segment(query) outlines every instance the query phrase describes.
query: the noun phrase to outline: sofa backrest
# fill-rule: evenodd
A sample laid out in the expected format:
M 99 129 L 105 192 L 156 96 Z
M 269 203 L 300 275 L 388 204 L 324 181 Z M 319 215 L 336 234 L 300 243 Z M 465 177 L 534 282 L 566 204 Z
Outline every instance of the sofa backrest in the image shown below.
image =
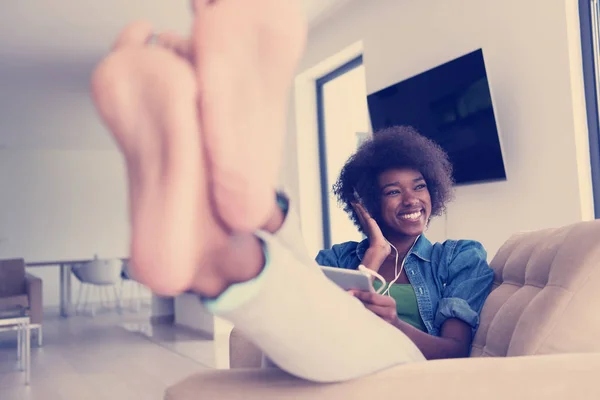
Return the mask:
M 512 356 L 576 352 L 600 352 L 600 221 L 578 223 L 564 227 L 514 235 L 501 248 L 490 264 L 495 272 L 494 288 L 487 300 L 481 314 L 481 324 L 474 339 L 471 356 Z
M 9 297 L 26 294 L 25 263 L 23 259 L 6 259 L 4 260 L 0 260 L 0 297 Z

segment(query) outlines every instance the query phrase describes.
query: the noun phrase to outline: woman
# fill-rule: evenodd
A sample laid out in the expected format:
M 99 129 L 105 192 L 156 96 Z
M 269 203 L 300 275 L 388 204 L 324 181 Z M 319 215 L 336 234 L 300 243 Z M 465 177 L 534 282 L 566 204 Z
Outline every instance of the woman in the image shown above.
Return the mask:
M 486 252 L 479 242 L 464 240 L 432 244 L 424 235 L 431 218 L 442 214 L 452 194 L 452 168 L 447 156 L 441 148 L 409 127 L 392 127 L 377 133 L 347 161 L 334 188 L 339 201 L 359 229 L 368 237 L 361 242 L 346 242 L 320 252 L 315 260 L 321 265 L 355 269 L 362 265 L 382 276 L 389 284 L 377 294 L 365 292 L 352 292 L 370 310 L 406 334 L 418 347 L 427 359 L 447 358 L 468 356 L 472 338 L 478 326 L 480 311 L 492 285 L 493 273 L 486 261 Z
M 326 278 L 315 261 L 306 255 L 294 203 L 283 198 L 281 209 L 276 203 L 272 178 L 277 175 L 283 135 L 284 109 L 291 85 L 291 66 L 298 60 L 304 41 L 302 17 L 295 11 L 300 2 L 223 0 L 197 3 L 192 41 L 159 35 L 153 46 L 148 46 L 151 27 L 139 22 L 125 29 L 113 50 L 96 70 L 92 84 L 96 108 L 117 142 L 124 157 L 129 179 L 133 272 L 152 292 L 172 296 L 185 290 L 196 293 L 207 309 L 233 322 L 237 329 L 263 350 L 267 358 L 292 375 L 318 382 L 338 382 L 361 377 L 402 364 L 425 361 L 422 353 L 406 334 L 377 316 Z M 262 92 L 251 108 L 230 90 L 228 82 L 238 82 L 254 100 Z M 198 112 L 197 93 L 211 93 L 209 102 L 201 102 L 202 112 Z M 368 210 L 377 216 L 367 201 L 368 193 L 358 185 Z M 255 168 L 248 168 L 248 157 L 258 155 Z M 222 189 L 240 190 L 236 195 L 223 196 Z M 214 74 L 232 79 L 207 79 Z M 226 181 L 212 174 L 220 170 Z M 237 125 L 230 125 L 232 115 L 236 115 Z M 373 248 L 379 241 L 371 234 Z M 393 234 L 388 239 L 399 245 Z M 195 57 L 186 52 L 193 48 Z M 255 58 L 258 51 L 265 57 Z M 154 87 L 150 94 L 145 88 Z

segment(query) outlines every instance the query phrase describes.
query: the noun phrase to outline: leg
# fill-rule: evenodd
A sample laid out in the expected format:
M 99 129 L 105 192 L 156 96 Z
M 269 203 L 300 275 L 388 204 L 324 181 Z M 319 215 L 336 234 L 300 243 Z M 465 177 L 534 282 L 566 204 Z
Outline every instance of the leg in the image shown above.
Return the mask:
M 264 223 L 274 205 L 273 192 L 280 157 L 289 87 L 304 43 L 305 27 L 297 13 L 298 1 L 259 0 L 249 3 L 243 0 L 198 1 L 192 46 L 194 53 L 194 64 L 170 51 L 144 45 L 152 30 L 148 23 L 131 24 L 117 40 L 113 52 L 97 67 L 92 80 L 93 96 L 99 113 L 125 155 L 129 181 L 132 234 L 131 252 L 135 277 L 158 294 L 175 295 L 190 288 L 195 276 L 202 275 L 194 289 L 205 294 L 216 294 L 223 290 L 222 271 L 210 271 L 212 261 L 227 242 L 227 229 L 253 231 Z M 249 278 L 232 269 L 231 279 Z M 213 204 L 218 211 L 216 216 L 212 209 Z
M 99 309 L 101 311 L 108 308 L 105 303 L 105 287 L 103 286 L 98 286 L 97 289 L 98 289 Z
M 112 307 L 112 303 L 113 303 L 110 298 L 111 296 L 110 290 L 108 286 L 104 285 L 101 288 L 103 293 L 102 298 L 102 302 L 106 301 L 105 305 L 103 308 L 109 311 Z M 116 299 L 115 302 L 116 304 Z
M 63 317 L 69 317 L 71 310 L 71 266 L 67 264 L 61 264 L 60 267 L 60 315 Z
M 24 367 L 23 360 L 23 326 L 21 322 L 17 326 L 17 353 L 19 365 L 19 370 L 23 371 L 23 365 Z
M 209 268 L 210 252 L 223 246 L 227 239 L 227 233 L 220 227 L 211 211 L 206 173 L 204 165 L 203 144 L 197 117 L 196 101 L 198 89 L 191 65 L 173 53 L 162 48 L 143 46 L 152 29 L 147 25 L 140 22 L 127 28 L 118 40 L 114 52 L 107 57 L 95 71 L 92 84 L 94 98 L 98 111 L 115 138 L 125 157 L 129 184 L 130 215 L 132 228 L 131 265 L 133 276 L 158 294 L 166 296 L 176 295 L 188 289 L 198 273 L 204 276 L 197 290 L 217 293 L 221 288 L 215 287 Z
M 30 358 L 31 348 L 31 341 L 30 339 L 31 335 L 31 331 L 30 327 L 29 322 L 24 323 L 25 333 L 25 346 L 24 350 L 25 356 L 24 355 L 25 367 L 25 380 L 27 386 L 30 382 L 30 374 L 31 362 Z
M 120 41 L 129 45 L 119 48 L 100 66 L 94 77 L 94 93 L 97 107 L 123 151 L 128 171 L 135 275 L 155 292 L 170 295 L 189 288 L 206 297 L 217 296 L 233 283 L 250 280 L 262 270 L 264 263 L 261 243 L 252 235 L 229 235 L 229 231 L 252 231 L 265 221 L 273 208 L 273 183 L 277 168 L 288 88 L 302 41 L 294 19 L 284 5 L 294 3 L 271 0 L 260 0 L 250 3 L 240 0 L 222 0 L 198 6 L 195 33 L 196 64 L 193 70 L 184 59 L 163 50 L 132 46 L 133 39 Z M 269 237 L 265 238 L 273 257 L 260 293 L 241 307 L 223 314 L 237 325 L 279 365 L 293 374 L 318 381 L 344 380 L 370 373 L 399 363 L 423 359 L 415 346 L 401 333 L 365 309 L 362 304 L 330 283 L 311 263 L 303 261 Z M 196 93 L 201 92 L 199 106 L 196 110 Z M 146 37 L 130 32 L 132 38 Z M 232 83 L 238 83 L 239 97 Z M 282 43 L 292 50 L 279 48 Z
M 114 296 L 115 294 L 115 303 L 117 310 L 118 313 L 121 314 L 123 309 L 122 302 L 121 293 L 118 289 L 116 284 L 115 284 L 113 285 L 112 285 Z
M 83 295 L 83 308 L 78 310 L 76 311 L 85 313 L 86 309 L 87 309 L 89 294 L 92 289 L 90 284 L 85 283 L 81 282 L 83 289 L 84 294 Z
M 79 308 L 80 308 L 84 284 L 81 282 L 80 281 L 79 287 L 76 304 L 75 303 L 75 308 L 76 314 Z
M 286 1 L 276 0 L 219 0 L 210 2 L 197 0 L 192 42 L 196 57 L 195 72 L 200 89 L 199 113 L 206 149 L 212 193 L 216 210 L 226 226 L 236 231 L 252 232 L 264 224 L 275 204 L 273 193 L 279 168 L 288 104 L 288 98 L 296 67 L 304 48 L 306 29 L 297 0 Z
M 92 301 L 90 302 L 91 308 L 91 316 L 94 317 L 95 317 L 96 305 L 93 296 L 92 297 Z M 94 292 L 97 290 L 97 286 L 95 285 L 90 284 L 89 287 L 89 292 Z
M 303 242 L 300 231 L 291 214 L 275 237 L 267 234 L 261 235 L 269 252 L 269 265 L 263 276 L 260 290 L 254 297 L 238 308 L 219 313 L 223 317 L 229 319 L 244 335 L 261 348 L 276 365 L 294 375 L 317 382 L 332 382 L 348 380 L 373 373 L 395 365 L 426 360 L 407 336 L 369 311 L 356 299 L 340 289 L 323 275 L 314 261 L 308 261 L 306 255 L 299 255 L 301 250 L 297 244 Z
M 43 346 L 43 332 L 42 325 L 40 324 L 37 329 L 37 334 L 38 346 L 41 347 Z
M 140 283 L 136 282 L 134 283 L 135 299 L 135 308 L 136 312 L 139 312 L 141 308 L 142 302 L 142 295 L 141 290 L 142 286 Z

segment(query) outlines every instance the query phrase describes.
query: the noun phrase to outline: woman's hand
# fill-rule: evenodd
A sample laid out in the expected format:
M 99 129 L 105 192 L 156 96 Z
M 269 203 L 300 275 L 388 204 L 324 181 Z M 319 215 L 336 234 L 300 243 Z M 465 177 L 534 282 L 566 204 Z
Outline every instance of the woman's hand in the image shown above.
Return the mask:
M 363 264 L 374 271 L 378 271 L 381 265 L 390 254 L 391 252 L 391 247 L 386 239 L 377 223 L 370 215 L 366 209 L 359 203 L 353 203 L 352 205 L 358 217 L 360 223 L 369 240 L 369 248 L 363 259 Z
M 365 307 L 387 322 L 397 327 L 399 319 L 397 313 L 396 302 L 392 297 L 370 292 L 359 291 L 351 290 L 350 293 L 361 301 Z

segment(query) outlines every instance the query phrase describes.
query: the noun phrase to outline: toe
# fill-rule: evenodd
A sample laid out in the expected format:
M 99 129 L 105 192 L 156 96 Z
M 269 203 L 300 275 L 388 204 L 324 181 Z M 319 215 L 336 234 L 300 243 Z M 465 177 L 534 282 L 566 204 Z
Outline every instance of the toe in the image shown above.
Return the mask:
M 113 46 L 113 51 L 123 47 L 136 46 L 141 46 L 145 44 L 153 32 L 153 25 L 146 21 L 138 21 L 130 24 L 122 30 Z

